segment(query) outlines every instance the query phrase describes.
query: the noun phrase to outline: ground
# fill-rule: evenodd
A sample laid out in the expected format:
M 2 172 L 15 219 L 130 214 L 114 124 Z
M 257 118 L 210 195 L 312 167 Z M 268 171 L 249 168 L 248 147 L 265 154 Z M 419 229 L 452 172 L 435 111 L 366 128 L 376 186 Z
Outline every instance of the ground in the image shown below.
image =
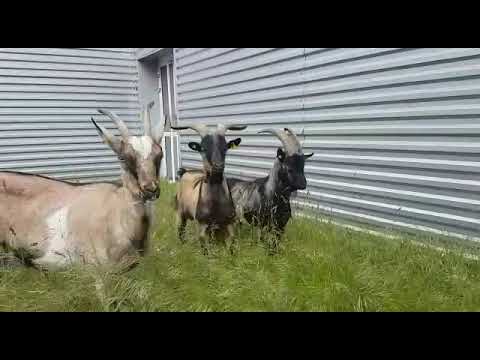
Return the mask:
M 93 269 L 75 269 L 53 273 L 43 273 L 26 268 L 0 269 L 0 311 L 475 311 L 480 310 L 480 262 L 454 253 L 443 253 L 413 244 L 409 238 L 392 240 L 346 229 L 332 224 L 299 218 L 290 223 L 278 254 L 270 256 L 262 245 L 254 242 L 250 228 L 245 226 L 239 230 L 240 251 L 233 257 L 221 246 L 215 247 L 209 256 L 202 255 L 199 244 L 192 236 L 194 228 L 190 227 L 189 241 L 184 246 L 177 241 L 172 204 L 174 186 L 163 184 L 161 197 L 157 203 L 157 216 L 150 253 L 136 269 L 121 274 L 100 272 Z

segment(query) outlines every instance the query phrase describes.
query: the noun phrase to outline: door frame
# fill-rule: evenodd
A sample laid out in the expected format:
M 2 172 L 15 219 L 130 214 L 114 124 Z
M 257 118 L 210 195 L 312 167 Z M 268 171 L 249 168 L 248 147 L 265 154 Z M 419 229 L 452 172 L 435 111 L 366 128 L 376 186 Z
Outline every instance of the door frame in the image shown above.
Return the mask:
M 142 48 L 137 51 L 137 55 L 139 76 L 139 100 L 142 108 L 152 100 L 158 103 L 158 107 L 154 106 L 155 111 L 152 115 L 153 126 L 161 124 L 164 130 L 164 136 L 162 143 L 165 155 L 169 154 L 169 160 L 165 156 L 162 162 L 159 170 L 160 176 L 168 178 L 170 181 L 174 181 L 176 177 L 176 173 L 180 164 L 180 148 L 178 134 L 171 131 L 170 126 L 176 124 L 177 112 L 176 81 L 175 77 L 174 48 Z M 166 148 L 167 143 L 166 137 L 168 137 L 168 149 Z

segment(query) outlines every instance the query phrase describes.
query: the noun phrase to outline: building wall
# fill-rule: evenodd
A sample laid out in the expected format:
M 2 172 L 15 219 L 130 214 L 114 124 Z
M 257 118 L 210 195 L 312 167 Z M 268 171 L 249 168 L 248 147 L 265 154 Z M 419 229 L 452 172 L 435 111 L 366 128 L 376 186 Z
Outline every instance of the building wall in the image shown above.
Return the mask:
M 139 119 L 138 82 L 137 62 L 134 48 L 0 48 L 0 170 L 10 170 L 42 174 L 56 178 L 82 181 L 111 180 L 117 178 L 120 170 L 118 161 L 110 149 L 102 142 L 89 118 L 93 116 L 108 128 L 117 133 L 116 128 L 108 118 L 102 116 L 96 112 L 96 108 L 105 108 L 116 112 L 127 124 L 134 135 L 142 131 Z
M 250 179 L 265 176 L 273 161 L 279 141 L 272 137 L 255 133 L 261 128 L 289 126 L 300 134 L 305 152 L 316 152 L 306 167 L 308 190 L 299 193 L 296 199 L 302 205 L 308 204 L 322 213 L 340 219 L 417 231 L 447 232 L 452 235 L 478 240 L 480 224 L 480 49 L 314 48 L 203 48 L 175 48 L 176 80 L 179 123 L 200 121 L 212 124 L 233 122 L 249 124 L 248 130 L 241 132 L 242 145 L 227 155 L 227 175 Z M 184 167 L 200 168 L 200 155 L 189 150 L 185 144 L 198 136 L 182 135 L 182 159 Z

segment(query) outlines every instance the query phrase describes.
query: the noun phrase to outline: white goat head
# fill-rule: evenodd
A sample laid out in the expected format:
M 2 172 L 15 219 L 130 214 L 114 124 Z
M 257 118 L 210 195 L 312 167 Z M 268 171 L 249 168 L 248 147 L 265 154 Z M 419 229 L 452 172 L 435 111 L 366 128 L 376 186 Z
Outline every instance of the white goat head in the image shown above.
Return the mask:
M 115 136 L 92 118 L 91 119 L 98 131 L 104 142 L 115 152 L 122 164 L 122 168 L 136 180 L 143 200 L 153 200 L 159 198 L 160 190 L 158 182 L 159 169 L 163 154 L 161 143 L 163 135 L 163 130 L 159 124 L 153 131 L 150 116 L 150 110 L 154 104 L 152 101 L 142 113 L 142 117 L 144 121 L 145 135 L 141 136 L 131 136 L 126 125 L 117 115 L 112 112 L 107 110 L 99 109 L 98 112 L 109 117 L 117 126 L 121 136 L 119 137 Z

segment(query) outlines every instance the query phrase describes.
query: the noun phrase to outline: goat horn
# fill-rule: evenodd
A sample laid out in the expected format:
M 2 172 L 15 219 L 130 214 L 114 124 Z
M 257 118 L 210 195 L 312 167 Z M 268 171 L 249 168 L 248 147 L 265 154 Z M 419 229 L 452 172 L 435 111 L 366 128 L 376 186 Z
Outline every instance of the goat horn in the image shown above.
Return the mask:
M 237 125 L 229 124 L 231 125 L 218 124 L 217 127 L 217 132 L 221 133 L 224 136 L 227 130 L 240 131 L 246 129 L 248 125 Z
M 282 131 L 278 129 L 269 128 L 267 129 L 263 129 L 257 132 L 260 133 L 270 133 L 276 136 L 282 143 L 284 147 L 286 152 L 289 154 L 293 154 L 298 152 L 301 151 L 301 147 L 296 138 L 291 138 L 286 131 Z
M 171 126 L 172 129 L 176 130 L 180 130 L 191 129 L 199 133 L 202 138 L 209 134 L 208 128 L 206 125 L 202 124 L 194 124 L 196 125 L 180 126 Z
M 284 131 L 287 132 L 288 135 L 292 143 L 294 143 L 298 150 L 301 150 L 302 148 L 302 147 L 299 141 L 297 136 L 294 131 L 290 128 L 286 127 L 288 128 L 284 128 Z
M 118 128 L 121 134 L 121 135 L 124 139 L 128 139 L 129 135 L 128 127 L 126 125 L 116 114 L 107 110 L 102 109 L 98 109 L 97 111 L 102 114 L 107 116 L 114 121 Z
M 151 109 L 154 105 L 154 100 L 147 105 L 147 110 L 146 110 L 151 129 L 151 133 L 150 135 L 154 141 L 160 144 L 162 140 L 164 134 L 165 124 L 160 122 L 158 122 L 154 129 L 152 125 L 150 115 Z
M 150 136 L 152 135 L 152 127 L 150 115 L 150 104 L 146 106 L 142 111 L 144 126 L 145 135 Z
M 92 116 L 91 119 L 92 122 L 95 126 L 97 130 L 103 139 L 112 146 L 116 146 L 114 145 L 118 143 L 117 142 L 115 136 L 109 131 L 104 127 L 96 122 Z
M 92 116 L 91 119 L 92 122 L 95 126 L 99 133 L 104 135 L 104 136 L 108 138 L 112 138 L 113 136 L 108 130 L 101 125 L 96 122 Z

